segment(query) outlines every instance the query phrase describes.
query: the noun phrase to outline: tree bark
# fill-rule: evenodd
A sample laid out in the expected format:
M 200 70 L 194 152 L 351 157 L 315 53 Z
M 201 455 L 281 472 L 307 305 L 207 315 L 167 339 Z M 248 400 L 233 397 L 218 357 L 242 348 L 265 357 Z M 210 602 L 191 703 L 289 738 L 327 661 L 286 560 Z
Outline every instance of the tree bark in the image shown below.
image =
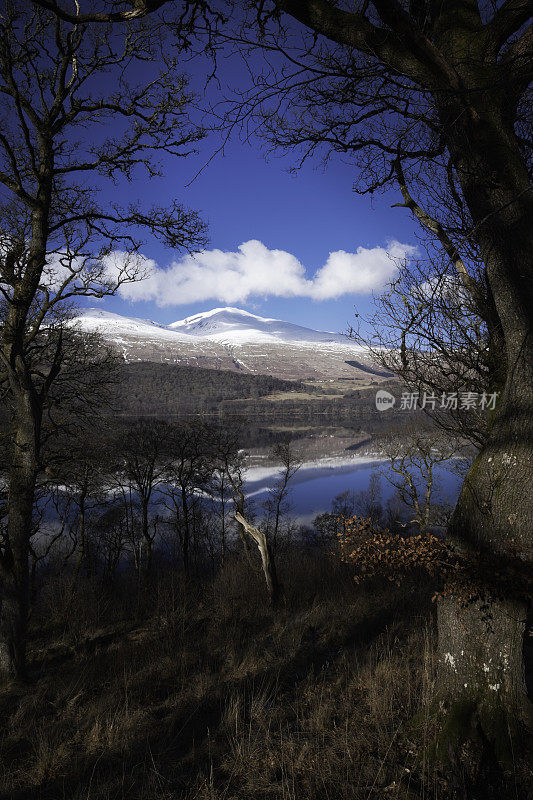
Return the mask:
M 532 324 L 533 294 L 533 197 L 525 166 L 513 134 L 493 108 L 483 107 L 463 127 L 456 122 L 450 148 L 462 189 L 474 223 L 473 235 L 480 246 L 503 337 L 503 352 L 491 354 L 500 367 L 492 376 L 491 391 L 499 392 L 498 402 L 489 422 L 488 438 L 466 476 L 449 529 L 449 540 L 462 552 L 474 560 L 487 556 L 503 565 L 518 562 L 526 568 L 533 562 L 533 498 L 531 490 L 533 459 L 533 347 Z M 473 714 L 486 739 L 497 750 L 502 750 L 501 732 L 513 731 L 521 721 L 531 725 L 531 706 L 525 690 L 522 650 L 527 613 L 527 594 L 509 580 L 507 599 L 501 601 L 488 584 L 484 600 L 462 610 L 454 600 L 442 600 L 439 615 L 440 682 L 442 694 L 454 700 L 450 718 L 472 719 Z M 465 716 L 465 702 L 470 710 Z
M 246 532 L 255 542 L 258 548 L 261 558 L 262 567 L 269 596 L 272 607 L 276 609 L 280 596 L 280 586 L 277 577 L 275 562 L 272 552 L 265 535 L 247 522 L 240 512 L 235 512 L 235 518 L 243 527 Z
M 37 471 L 37 449 L 38 437 L 30 392 L 17 394 L 19 405 L 17 410 L 16 431 L 10 475 L 8 501 L 7 547 L 2 560 L 2 583 L 0 617 L 0 668 L 6 675 L 19 679 L 26 679 L 26 646 L 29 606 L 29 539 L 31 534 L 35 483 Z
M 503 763 L 512 761 L 513 747 L 517 749 L 517 722 L 532 722 L 527 710 L 529 703 L 525 688 L 523 652 L 524 638 L 525 608 L 519 601 L 475 602 L 463 607 L 452 597 L 439 600 L 438 617 L 439 693 L 445 704 L 445 713 L 443 730 L 438 742 L 439 755 L 446 759 L 454 757 L 458 749 L 466 739 L 478 736 L 489 757 Z

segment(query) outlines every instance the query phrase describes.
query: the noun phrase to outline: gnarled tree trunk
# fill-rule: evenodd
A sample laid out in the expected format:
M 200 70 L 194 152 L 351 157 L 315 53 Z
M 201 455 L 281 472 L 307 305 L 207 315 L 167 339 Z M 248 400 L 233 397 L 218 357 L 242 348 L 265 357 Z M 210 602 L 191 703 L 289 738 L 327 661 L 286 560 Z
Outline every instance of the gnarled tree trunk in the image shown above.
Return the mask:
M 259 550 L 264 576 L 272 607 L 276 608 L 280 595 L 280 586 L 277 577 L 275 562 L 270 546 L 264 533 L 248 523 L 241 513 L 237 511 L 234 516 L 238 523 L 242 525 L 247 534 L 254 540 Z
M 518 150 L 513 130 L 507 128 L 496 110 L 484 107 L 466 123 L 464 131 L 456 124 L 451 150 L 461 185 L 474 222 L 474 235 L 480 247 L 503 338 L 503 350 L 492 355 L 499 368 L 493 376 L 490 390 L 499 392 L 499 401 L 490 421 L 488 439 L 466 476 L 449 529 L 450 542 L 475 561 L 486 558 L 502 567 L 522 564 L 524 573 L 533 563 L 533 264 L 533 195 L 524 162 Z M 531 724 L 531 704 L 526 695 L 522 652 L 527 613 L 527 592 L 510 578 L 504 600 L 498 599 L 489 577 L 484 599 L 462 609 L 454 599 L 442 600 L 439 615 L 440 692 L 451 701 L 450 717 L 469 725 L 475 716 L 477 726 L 495 749 L 502 751 L 503 739 L 522 721 Z

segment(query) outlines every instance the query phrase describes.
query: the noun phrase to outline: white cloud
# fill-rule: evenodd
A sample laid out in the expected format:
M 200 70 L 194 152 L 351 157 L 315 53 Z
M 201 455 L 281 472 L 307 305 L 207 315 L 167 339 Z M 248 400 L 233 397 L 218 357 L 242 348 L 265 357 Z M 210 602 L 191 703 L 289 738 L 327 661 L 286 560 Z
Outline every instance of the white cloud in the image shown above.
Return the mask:
M 152 260 L 138 255 L 139 265 L 147 276 L 144 281 L 122 285 L 120 295 L 133 302 L 141 300 L 155 301 L 159 306 L 174 306 L 212 300 L 226 304 L 244 302 L 253 296 L 306 297 L 318 300 L 334 299 L 346 294 L 368 294 L 384 287 L 396 274 L 399 262 L 415 254 L 416 247 L 392 241 L 387 247 L 359 248 L 352 254 L 341 250 L 330 253 L 326 262 L 311 279 L 307 279 L 305 267 L 295 256 L 282 250 L 271 250 L 258 240 L 250 240 L 240 245 L 237 251 L 206 250 L 174 262 L 167 269 L 162 269 Z M 107 260 L 107 269 L 112 272 L 118 269 L 126 254 L 114 252 Z
M 343 251 L 337 251 L 330 253 L 325 265 L 317 272 L 313 280 L 311 296 L 317 299 L 332 299 L 348 293 L 353 294 L 368 294 L 385 286 L 396 274 L 399 262 L 415 254 L 417 248 L 393 241 L 387 248 L 377 247 L 370 249 L 359 247 L 356 253 L 350 253 Z

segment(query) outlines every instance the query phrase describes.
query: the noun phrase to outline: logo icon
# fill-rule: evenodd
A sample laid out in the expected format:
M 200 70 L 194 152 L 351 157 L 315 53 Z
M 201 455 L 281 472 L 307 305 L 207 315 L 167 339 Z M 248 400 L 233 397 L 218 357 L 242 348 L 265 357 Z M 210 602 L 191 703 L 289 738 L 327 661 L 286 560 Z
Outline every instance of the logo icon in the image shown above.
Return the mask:
M 385 411 L 394 406 L 396 401 L 395 397 L 387 391 L 383 390 L 378 390 L 375 399 L 376 407 L 378 411 Z

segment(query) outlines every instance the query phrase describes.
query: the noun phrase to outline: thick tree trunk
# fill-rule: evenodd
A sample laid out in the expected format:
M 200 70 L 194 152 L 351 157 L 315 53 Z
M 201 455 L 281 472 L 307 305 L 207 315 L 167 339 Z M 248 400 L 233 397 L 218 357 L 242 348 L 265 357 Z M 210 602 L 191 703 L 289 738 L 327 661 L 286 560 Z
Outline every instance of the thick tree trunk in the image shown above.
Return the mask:
M 1 579 L 0 636 L 0 670 L 9 676 L 21 679 L 26 678 L 26 646 L 29 604 L 29 539 L 31 534 L 34 494 L 37 469 L 35 426 L 29 408 L 29 401 L 26 396 L 26 408 L 18 408 L 19 422 L 14 445 L 9 487 L 8 506 L 7 549 L 3 559 Z
M 476 458 L 465 480 L 449 529 L 449 540 L 475 562 L 487 558 L 502 569 L 509 565 L 509 577 L 505 601 L 499 600 L 502 586 L 491 586 L 491 574 L 485 574 L 484 599 L 461 610 L 456 600 L 443 600 L 439 611 L 440 693 L 454 699 L 459 715 L 466 698 L 485 735 L 495 748 L 502 750 L 501 733 L 514 730 L 520 722 L 532 725 L 531 704 L 526 696 L 522 650 L 527 614 L 526 589 L 515 584 L 513 576 L 517 565 L 532 566 L 531 538 L 533 530 L 533 501 L 531 490 L 533 455 L 533 442 L 531 398 L 533 379 L 528 387 L 523 381 L 531 369 L 520 357 L 515 357 L 516 371 L 510 370 L 486 445 Z M 526 359 L 531 356 L 525 345 Z
M 495 758 L 500 762 L 510 762 L 514 748 L 518 751 L 517 723 L 528 722 L 528 700 L 525 689 L 523 655 L 525 606 L 517 601 L 473 602 L 462 608 L 453 597 L 439 601 L 438 617 L 439 635 L 439 692 L 445 708 L 444 727 L 438 743 L 439 755 L 445 759 L 454 758 L 464 740 L 478 737 L 489 759 Z
M 473 117 L 450 148 L 474 224 L 474 235 L 480 248 L 501 329 L 503 351 L 493 356 L 499 368 L 492 377 L 491 391 L 499 392 L 498 404 L 489 421 L 488 439 L 466 476 L 449 529 L 449 540 L 475 563 L 485 558 L 502 568 L 522 565 L 524 574 L 533 561 L 533 341 L 532 321 L 533 299 L 533 196 L 525 167 L 511 130 L 498 120 L 498 114 L 481 112 Z M 512 732 L 521 720 L 531 724 L 531 705 L 526 697 L 522 651 L 527 612 L 526 592 L 510 576 L 504 600 L 500 600 L 487 575 L 485 598 L 462 609 L 455 600 L 442 600 L 439 612 L 440 692 L 450 700 L 449 720 L 476 720 L 476 724 L 494 750 L 502 750 L 502 733 Z
M 24 679 L 26 672 L 26 648 L 27 606 L 24 595 L 24 576 L 21 569 L 17 576 L 13 570 L 10 574 L 4 576 L 2 583 L 2 592 L 0 618 L 0 670 L 4 676 Z

